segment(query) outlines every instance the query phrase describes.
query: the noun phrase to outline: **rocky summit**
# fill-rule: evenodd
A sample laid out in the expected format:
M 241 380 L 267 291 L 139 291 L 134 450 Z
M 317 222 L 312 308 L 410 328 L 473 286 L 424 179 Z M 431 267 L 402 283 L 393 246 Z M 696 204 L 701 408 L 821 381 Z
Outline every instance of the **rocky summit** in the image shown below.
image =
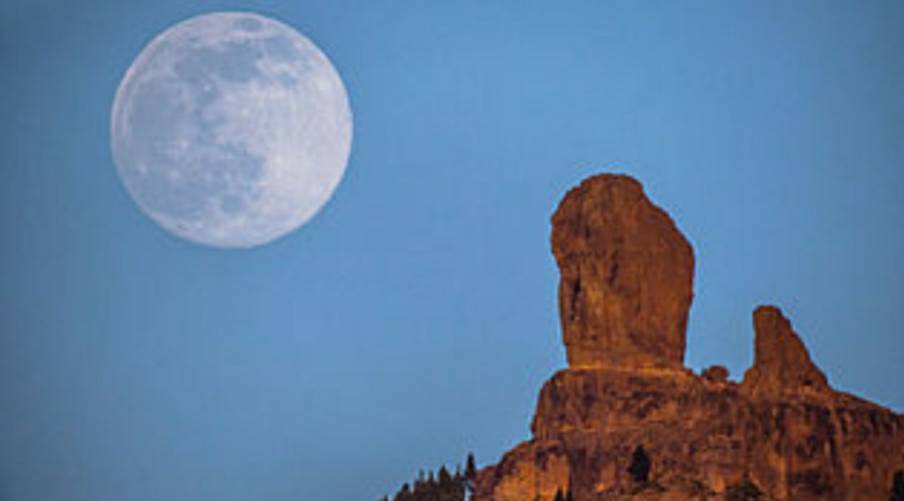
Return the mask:
M 694 260 L 692 248 L 667 214 L 648 200 L 640 183 L 630 177 L 606 174 L 589 178 L 568 193 L 552 217 L 552 249 L 560 270 L 559 301 L 562 330 L 569 366 L 549 379 L 541 390 L 531 428 L 533 436 L 478 473 L 473 500 L 524 501 L 566 499 L 568 492 L 574 500 L 687 500 L 691 499 L 888 500 L 893 480 L 904 475 L 904 415 L 831 388 L 824 373 L 813 362 L 799 336 L 777 306 L 759 306 L 753 313 L 755 360 L 739 384 L 730 380 L 727 369 L 716 365 L 698 375 L 683 366 L 688 312 L 692 299 Z

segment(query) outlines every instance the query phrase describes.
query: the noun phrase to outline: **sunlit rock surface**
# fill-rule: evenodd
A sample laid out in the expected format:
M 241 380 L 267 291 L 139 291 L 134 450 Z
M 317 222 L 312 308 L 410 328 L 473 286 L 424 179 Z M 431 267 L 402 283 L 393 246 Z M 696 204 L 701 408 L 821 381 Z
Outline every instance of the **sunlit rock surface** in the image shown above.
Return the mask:
M 799 337 L 793 330 L 790 322 L 776 306 L 759 306 L 754 313 L 755 345 L 754 365 L 745 373 L 741 388 L 752 397 L 780 397 L 784 392 L 793 394 L 803 391 L 820 391 L 829 389 L 827 379 L 823 372 L 813 364 L 805 347 Z
M 553 250 L 562 272 L 559 306 L 570 368 L 557 372 L 542 388 L 531 427 L 533 437 L 505 454 L 498 463 L 479 471 L 474 500 L 497 501 L 553 500 L 557 489 L 571 489 L 575 500 L 620 499 L 678 500 L 726 498 L 726 493 L 743 485 L 762 491 L 764 500 L 887 500 L 895 472 L 904 469 L 904 417 L 888 409 L 832 389 L 779 308 L 764 305 L 754 311 L 755 361 L 740 384 L 730 381 L 724 367 L 714 366 L 699 376 L 683 366 L 686 318 L 691 299 L 693 257 L 689 246 L 665 213 L 648 202 L 639 183 L 625 176 L 602 175 L 587 180 L 567 195 L 553 218 Z M 628 471 L 636 446 L 642 446 L 651 461 L 648 482 L 637 482 Z
M 560 271 L 559 300 L 561 325 L 569 363 L 571 367 L 622 366 L 682 366 L 685 349 L 685 332 L 692 295 L 694 260 L 691 246 L 664 211 L 652 204 L 637 181 L 627 176 L 603 175 L 589 178 L 568 193 L 553 216 L 552 247 Z

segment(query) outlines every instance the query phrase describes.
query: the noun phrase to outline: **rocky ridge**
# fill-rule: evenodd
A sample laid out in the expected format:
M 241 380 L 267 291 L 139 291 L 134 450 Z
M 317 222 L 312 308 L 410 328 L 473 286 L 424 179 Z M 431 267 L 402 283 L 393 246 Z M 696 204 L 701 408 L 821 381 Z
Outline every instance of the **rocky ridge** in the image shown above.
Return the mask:
M 498 464 L 482 469 L 478 475 L 473 499 L 488 501 L 552 500 L 559 489 L 570 489 L 575 500 L 620 499 L 720 499 L 760 493 L 761 499 L 792 500 L 828 499 L 837 500 L 886 499 L 895 474 L 904 468 L 904 417 L 878 405 L 832 389 L 824 373 L 814 364 L 788 319 L 774 306 L 759 306 L 753 313 L 755 361 L 739 384 L 729 380 L 726 368 L 714 365 L 699 376 L 683 366 L 687 317 L 692 298 L 694 260 L 692 248 L 666 213 L 648 200 L 640 183 L 630 177 L 606 174 L 589 178 L 568 193 L 553 216 L 552 247 L 560 271 L 559 300 L 561 323 L 569 367 L 556 373 L 542 388 L 531 427 L 532 438 L 506 453 Z M 637 450 L 648 462 L 648 474 L 638 477 Z

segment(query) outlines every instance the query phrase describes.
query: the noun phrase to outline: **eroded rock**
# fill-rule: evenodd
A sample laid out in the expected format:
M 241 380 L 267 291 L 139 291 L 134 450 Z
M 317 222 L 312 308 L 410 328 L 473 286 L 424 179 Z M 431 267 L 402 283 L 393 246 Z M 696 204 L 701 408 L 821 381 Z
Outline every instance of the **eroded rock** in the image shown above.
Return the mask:
M 557 487 L 571 487 L 576 501 L 607 499 L 722 499 L 729 489 L 748 480 L 771 499 L 795 501 L 885 499 L 895 472 L 904 468 L 904 416 L 852 396 L 830 390 L 818 395 L 785 393 L 781 399 L 752 399 L 736 385 L 714 385 L 688 371 L 631 371 L 602 369 L 565 369 L 558 373 L 542 387 L 532 425 L 533 438 L 503 456 L 499 463 L 479 472 L 476 500 L 517 500 L 550 499 Z M 642 445 L 650 459 L 649 480 L 660 487 L 640 490 L 628 471 L 635 446 Z
M 753 366 L 746 371 L 741 387 L 743 391 L 755 397 L 780 396 L 784 393 L 794 393 L 802 391 L 820 391 L 828 388 L 827 377 L 811 360 L 808 352 L 798 335 L 794 331 L 790 321 L 784 316 L 779 308 L 774 306 L 760 306 L 754 311 L 753 318 L 755 334 L 755 353 Z
M 552 247 L 560 272 L 559 301 L 561 325 L 569 364 L 574 367 L 624 366 L 682 366 L 684 357 L 687 318 L 692 296 L 694 261 L 692 248 L 666 213 L 651 203 L 639 182 L 627 176 L 604 174 L 587 179 L 567 194 L 552 218 Z
M 728 383 L 729 372 L 728 369 L 720 365 L 713 365 L 704 370 L 701 375 L 702 378 L 708 381 L 716 383 Z
M 714 365 L 699 376 L 683 367 L 686 319 L 691 300 L 693 253 L 668 216 L 648 201 L 639 183 L 624 176 L 601 175 L 590 179 L 568 193 L 553 217 L 553 251 L 561 270 L 560 312 L 570 368 L 557 372 L 542 388 L 531 427 L 533 437 L 505 454 L 498 463 L 478 472 L 474 501 L 549 501 L 557 490 L 570 488 L 576 501 L 725 499 L 728 493 L 760 492 L 768 500 L 839 500 L 886 499 L 897 472 L 904 470 L 904 416 L 864 400 L 832 390 L 788 321 L 777 307 L 763 306 L 754 311 L 755 360 L 741 384 L 729 382 L 726 368 Z M 649 479 L 639 483 L 630 466 L 640 445 L 649 459 Z

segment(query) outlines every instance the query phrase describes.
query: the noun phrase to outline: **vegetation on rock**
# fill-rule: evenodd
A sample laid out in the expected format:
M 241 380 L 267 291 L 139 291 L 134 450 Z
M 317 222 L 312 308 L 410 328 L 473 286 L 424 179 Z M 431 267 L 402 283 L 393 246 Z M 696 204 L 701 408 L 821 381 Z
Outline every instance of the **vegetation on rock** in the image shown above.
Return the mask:
M 441 466 L 435 475 L 432 471 L 425 474 L 422 470 L 417 479 L 411 484 L 407 483 L 403 484 L 399 491 L 390 499 L 394 501 L 465 501 L 473 491 L 473 483 L 476 476 L 476 466 L 473 454 L 468 454 L 464 473 L 459 467 L 452 475 L 445 465 Z M 384 496 L 381 501 L 389 501 L 390 497 Z

